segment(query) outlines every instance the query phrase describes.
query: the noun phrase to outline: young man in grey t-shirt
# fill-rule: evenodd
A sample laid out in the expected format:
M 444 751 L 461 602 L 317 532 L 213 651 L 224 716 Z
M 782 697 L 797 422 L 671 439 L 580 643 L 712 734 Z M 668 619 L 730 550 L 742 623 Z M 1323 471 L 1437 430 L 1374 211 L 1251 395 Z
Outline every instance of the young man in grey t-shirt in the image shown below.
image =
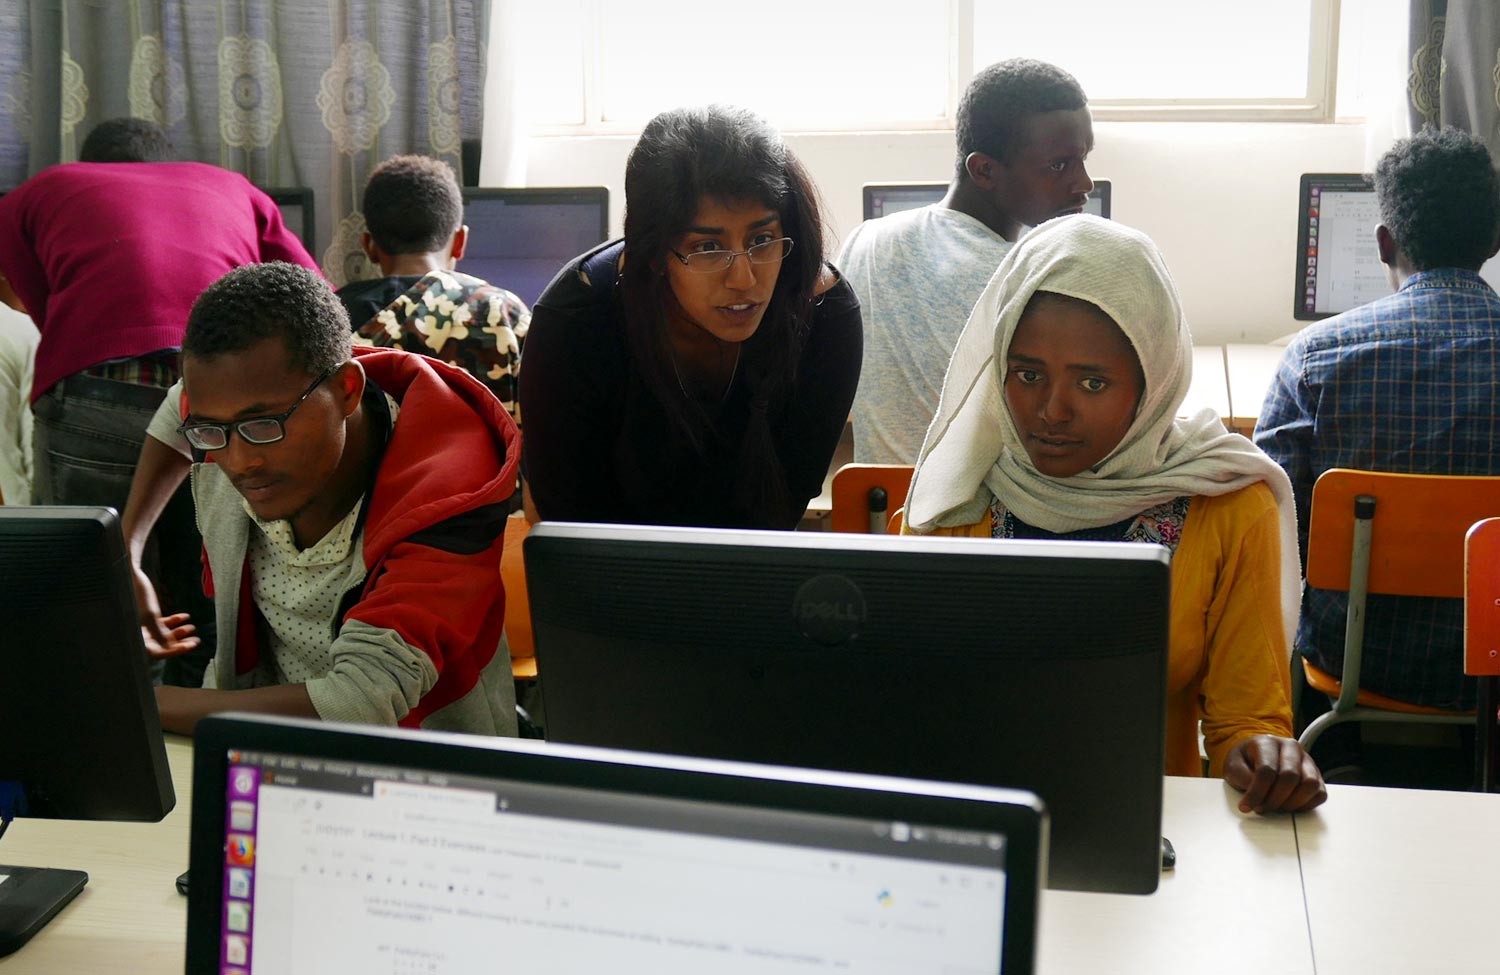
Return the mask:
M 1057 67 L 1030 59 L 1013 59 L 990 66 L 977 75 L 963 94 L 956 120 L 957 159 L 955 176 L 942 202 L 860 224 L 845 242 L 839 264 L 861 301 L 865 332 L 862 374 L 854 405 L 855 461 L 862 463 L 914 464 L 937 403 L 951 352 L 974 304 L 1010 246 L 1024 230 L 1057 215 L 1081 211 L 1093 186 L 1084 165 L 1094 140 L 1086 98 L 1075 78 Z

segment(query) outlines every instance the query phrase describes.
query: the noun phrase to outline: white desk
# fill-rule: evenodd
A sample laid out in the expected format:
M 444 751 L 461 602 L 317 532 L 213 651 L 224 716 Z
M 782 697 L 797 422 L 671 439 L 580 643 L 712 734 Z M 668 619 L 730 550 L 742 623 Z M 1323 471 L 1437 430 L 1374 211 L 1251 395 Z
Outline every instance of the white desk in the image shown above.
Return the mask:
M 188 739 L 169 737 L 167 751 L 176 793 L 176 806 L 162 823 L 103 823 L 16 819 L 0 844 L 0 862 L 16 865 L 78 869 L 89 873 L 88 886 L 25 946 L 0 960 L 0 973 L 11 975 L 181 975 L 184 965 L 187 899 L 175 891 L 175 878 L 187 869 L 191 794 L 192 744 Z
M 1038 972 L 1042 975 L 1069 973 L 1151 973 L 1196 972 L 1298 975 L 1314 971 L 1301 887 L 1294 827 L 1291 817 L 1245 816 L 1236 810 L 1237 794 L 1218 780 L 1166 778 L 1163 832 L 1175 846 L 1179 862 L 1153 895 L 1137 896 L 1045 891 L 1041 907 Z
M 1192 377 L 1189 389 L 1178 414 L 1189 418 L 1204 409 L 1211 409 L 1226 420 L 1230 415 L 1230 400 L 1223 346 L 1198 346 L 1194 345 L 1192 360 Z
M 1232 428 L 1248 435 L 1252 432 L 1266 395 L 1273 382 L 1279 362 L 1285 349 L 1282 345 L 1230 344 L 1224 347 L 1230 409 L 1229 417 Z
M 1297 830 L 1308 914 L 1319 975 L 1362 973 L 1475 972 L 1500 970 L 1500 950 L 1495 946 L 1494 929 L 1500 890 L 1500 795 L 1332 786 L 1329 801 L 1312 815 L 1297 817 Z
M 1233 792 L 1217 780 L 1167 779 L 1163 830 L 1178 850 L 1178 867 L 1153 895 L 1143 897 L 1046 891 L 1041 906 L 1038 973 L 1067 973 L 1313 973 L 1355 973 L 1495 970 L 1489 927 L 1500 892 L 1500 796 L 1332 786 L 1328 804 L 1309 815 L 1265 818 L 1238 814 Z M 90 885 L 24 948 L 0 961 L 2 975 L 158 975 L 177 975 L 183 970 L 186 899 L 175 893 L 174 879 L 187 866 L 192 744 L 180 739 L 167 743 L 179 804 L 160 825 L 17 820 L 0 846 L 0 860 L 14 864 L 85 869 Z

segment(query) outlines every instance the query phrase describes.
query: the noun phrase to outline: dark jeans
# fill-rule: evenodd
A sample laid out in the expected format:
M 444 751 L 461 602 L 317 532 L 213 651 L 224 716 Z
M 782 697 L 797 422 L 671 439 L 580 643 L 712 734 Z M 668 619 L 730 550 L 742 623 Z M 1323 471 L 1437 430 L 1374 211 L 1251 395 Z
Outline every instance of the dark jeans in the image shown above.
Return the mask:
M 75 374 L 55 385 L 34 404 L 34 504 L 109 506 L 122 513 L 149 422 L 167 390 Z M 182 686 L 201 686 L 204 671 L 214 652 L 215 618 L 212 602 L 203 595 L 201 581 L 201 542 L 189 490 L 185 483 L 170 501 L 147 542 L 142 565 L 156 586 L 164 612 L 190 612 L 202 642 L 198 649 L 152 669 L 157 681 Z

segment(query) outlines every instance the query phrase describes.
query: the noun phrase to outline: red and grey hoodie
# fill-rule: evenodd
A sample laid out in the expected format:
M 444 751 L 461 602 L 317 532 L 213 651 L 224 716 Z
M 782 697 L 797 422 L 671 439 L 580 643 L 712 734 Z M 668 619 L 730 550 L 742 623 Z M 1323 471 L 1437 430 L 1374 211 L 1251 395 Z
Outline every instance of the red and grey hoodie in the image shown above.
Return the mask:
M 500 651 L 505 597 L 499 569 L 509 499 L 516 485 L 520 448 L 520 431 L 499 401 L 472 376 L 441 361 L 396 350 L 357 348 L 353 351 L 369 379 L 364 405 L 377 427 L 390 433 L 363 503 L 355 553 L 364 566 L 363 577 L 346 592 L 330 625 L 331 663 L 326 674 L 306 682 L 311 698 L 323 719 L 489 734 L 516 734 L 514 691 L 508 655 Z M 206 687 L 247 688 L 276 682 L 268 660 L 261 657 L 267 627 L 253 603 L 246 558 L 251 522 L 238 492 L 211 459 L 199 456 L 194 467 L 193 492 L 205 548 L 205 588 L 214 599 L 218 626 L 217 653 L 205 679 Z M 400 415 L 392 425 L 384 393 L 398 402 Z M 184 396 L 178 416 L 188 415 Z

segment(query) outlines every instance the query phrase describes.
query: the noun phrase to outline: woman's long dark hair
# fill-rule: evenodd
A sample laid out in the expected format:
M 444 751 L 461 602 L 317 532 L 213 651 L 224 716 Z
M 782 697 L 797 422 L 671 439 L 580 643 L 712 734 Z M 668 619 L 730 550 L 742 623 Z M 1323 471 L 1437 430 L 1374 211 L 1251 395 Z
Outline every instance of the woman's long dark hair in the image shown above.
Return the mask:
M 750 392 L 751 412 L 739 456 L 735 508 L 772 526 L 787 527 L 795 517 L 784 471 L 771 436 L 771 424 L 791 399 L 800 357 L 810 325 L 816 289 L 823 267 L 823 227 L 816 191 L 806 171 L 767 122 L 749 111 L 717 105 L 668 111 L 651 119 L 628 158 L 625 175 L 624 264 L 620 279 L 628 342 L 645 386 L 696 450 L 702 452 L 713 433 L 710 414 L 684 395 L 673 371 L 666 318 L 672 297 L 662 262 L 671 259 L 668 251 L 691 226 L 702 200 L 757 202 L 778 213 L 784 233 L 794 241 L 793 253 L 783 262 L 767 310 L 756 333 L 742 344 L 738 372 Z

